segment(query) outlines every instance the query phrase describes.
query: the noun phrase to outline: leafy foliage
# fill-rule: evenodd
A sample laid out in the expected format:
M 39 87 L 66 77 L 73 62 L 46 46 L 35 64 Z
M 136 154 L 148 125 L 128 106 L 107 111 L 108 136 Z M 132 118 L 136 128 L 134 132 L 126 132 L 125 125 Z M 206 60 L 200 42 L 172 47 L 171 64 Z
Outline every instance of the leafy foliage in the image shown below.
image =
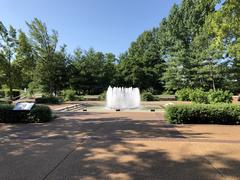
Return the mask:
M 183 124 L 181 123 L 188 124 L 190 123 L 195 124 L 210 124 L 208 123 L 215 124 L 239 124 L 240 122 L 240 107 L 239 105 L 227 104 L 207 104 L 209 105 L 203 104 L 188 104 L 182 105 L 184 104 L 180 105 L 171 105 L 167 106 L 165 116 L 167 120 L 171 123 L 176 124 Z
M 203 103 L 207 104 L 208 102 L 208 92 L 206 92 L 201 89 L 195 89 L 190 93 L 190 97 L 189 95 L 191 101 L 197 103 Z
M 145 101 L 154 101 L 158 99 L 150 92 L 146 91 L 145 91 L 140 95 L 142 96 L 142 100 Z
M 193 89 L 188 88 L 184 88 L 182 89 L 181 89 L 177 91 L 176 92 L 177 100 L 184 101 L 190 101 L 190 95 L 193 91 Z
M 30 95 L 37 91 L 41 91 L 51 96 L 59 96 L 64 89 L 71 89 L 76 91 L 76 96 L 87 94 L 99 94 L 105 91 L 109 85 L 116 86 L 127 86 L 138 87 L 143 91 L 149 91 L 150 88 L 153 94 L 158 93 L 166 92 L 177 95 L 180 100 L 189 100 L 191 92 L 182 88 L 199 89 L 193 92 L 192 101 L 197 102 L 206 103 L 207 101 L 216 102 L 222 101 L 227 102 L 230 96 L 228 93 L 222 94 L 217 89 L 227 90 L 234 93 L 240 93 L 240 42 L 239 38 L 240 16 L 240 0 L 182 0 L 181 4 L 173 6 L 167 17 L 162 19 L 159 26 L 143 32 L 130 46 L 127 51 L 122 54 L 118 57 L 111 53 L 106 53 L 98 52 L 91 48 L 86 51 L 77 48 L 73 54 L 67 54 L 67 45 L 58 45 L 58 34 L 56 30 L 49 31 L 45 23 L 36 18 L 32 21 L 27 23 L 30 32 L 26 34 L 22 31 L 17 31 L 12 27 L 6 28 L 0 20 L 0 85 L 6 84 L 10 90 L 10 97 L 14 88 L 22 89 L 28 87 Z M 216 92 L 207 96 L 205 92 L 211 89 Z
M 215 103 L 230 103 L 232 102 L 232 98 L 233 94 L 228 91 L 219 90 L 215 91 L 211 90 L 208 93 L 208 100 L 209 102 L 214 104 Z

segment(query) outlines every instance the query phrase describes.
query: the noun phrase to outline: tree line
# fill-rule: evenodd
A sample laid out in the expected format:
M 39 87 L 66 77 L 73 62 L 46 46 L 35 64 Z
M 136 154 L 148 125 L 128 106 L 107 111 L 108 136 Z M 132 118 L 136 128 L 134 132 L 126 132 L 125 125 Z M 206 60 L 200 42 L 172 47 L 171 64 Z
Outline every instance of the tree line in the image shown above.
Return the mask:
M 161 21 L 159 26 L 148 31 L 144 31 L 130 46 L 127 51 L 117 57 L 112 53 L 106 53 L 98 52 L 91 48 L 88 50 L 77 49 L 71 54 L 67 52 L 67 45 L 58 45 L 58 34 L 56 30 L 49 31 L 45 23 L 36 18 L 32 21 L 26 23 L 28 27 L 29 31 L 26 33 L 21 30 L 17 30 L 12 27 L 6 28 L 0 20 L 0 85 L 6 85 L 11 91 L 15 88 L 20 89 L 28 88 L 29 91 L 41 91 L 53 95 L 58 95 L 63 89 L 72 89 L 76 91 L 80 94 L 98 94 L 106 90 L 109 85 L 116 86 L 131 86 L 138 87 L 142 90 L 150 91 L 154 93 L 173 93 L 177 90 L 187 87 L 194 88 L 202 88 L 205 90 L 214 89 L 220 89 L 229 90 L 235 93 L 240 92 L 240 1 L 236 0 L 183 0 L 180 5 L 174 4 L 170 11 L 168 16 Z

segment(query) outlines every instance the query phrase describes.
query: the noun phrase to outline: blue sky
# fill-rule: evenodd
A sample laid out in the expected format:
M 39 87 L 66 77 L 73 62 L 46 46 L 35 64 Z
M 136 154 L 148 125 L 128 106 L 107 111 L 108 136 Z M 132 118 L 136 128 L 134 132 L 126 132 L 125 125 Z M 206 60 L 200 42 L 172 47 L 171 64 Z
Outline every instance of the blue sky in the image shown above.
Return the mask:
M 112 52 L 118 55 L 127 50 L 131 42 L 135 40 L 144 30 L 148 30 L 159 25 L 161 19 L 167 16 L 170 9 L 174 3 L 180 4 L 181 0 L 0 0 L 0 20 L 7 26 L 11 24 L 18 29 L 20 28 L 28 32 L 25 21 L 30 21 L 35 17 L 46 23 L 49 30 L 56 29 L 59 34 L 59 43 L 61 44 L 66 43 L 70 52 L 71 52 L 78 47 L 85 49 L 92 47 L 98 51 L 107 52 Z

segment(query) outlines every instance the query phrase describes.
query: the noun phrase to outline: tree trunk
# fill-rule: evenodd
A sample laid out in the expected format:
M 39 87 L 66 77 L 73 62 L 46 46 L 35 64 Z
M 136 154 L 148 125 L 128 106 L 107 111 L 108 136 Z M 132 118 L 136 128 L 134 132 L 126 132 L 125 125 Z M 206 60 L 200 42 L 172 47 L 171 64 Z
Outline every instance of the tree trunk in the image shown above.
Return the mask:
M 9 54 L 8 61 L 8 65 L 9 67 L 7 75 L 8 73 L 8 78 L 7 76 L 8 80 L 9 92 L 10 94 L 9 95 L 11 100 L 13 100 L 13 93 L 12 78 L 12 73 L 11 62 L 11 58 Z

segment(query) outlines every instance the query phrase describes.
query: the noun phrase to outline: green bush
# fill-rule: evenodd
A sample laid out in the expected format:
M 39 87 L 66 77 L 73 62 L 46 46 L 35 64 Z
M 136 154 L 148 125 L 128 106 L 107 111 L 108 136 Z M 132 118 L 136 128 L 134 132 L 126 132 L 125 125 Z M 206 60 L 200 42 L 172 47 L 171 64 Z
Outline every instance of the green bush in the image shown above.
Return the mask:
M 191 92 L 190 96 L 190 100 L 193 102 L 198 103 L 203 103 L 207 104 L 208 102 L 208 93 L 203 91 L 202 89 L 195 89 Z
M 99 101 L 104 101 L 106 98 L 106 91 L 105 91 L 99 95 L 98 98 Z
M 5 91 L 4 90 L 0 90 L 0 98 L 4 98 L 5 96 Z
M 77 99 L 76 95 L 76 91 L 69 89 L 68 90 L 64 90 L 63 92 L 64 100 L 67 101 L 73 101 Z
M 11 114 L 11 110 L 12 110 L 14 106 L 12 105 L 4 104 L 0 104 L 0 123 L 10 121 Z
M 4 89 L 0 90 L 0 97 L 4 98 L 5 97 L 10 97 L 10 93 L 9 89 Z M 20 93 L 21 95 L 20 90 L 17 89 L 13 89 L 12 91 L 12 95 L 14 99 L 19 99 L 20 97 Z
M 38 123 L 51 121 L 52 119 L 52 113 L 51 109 L 47 106 L 43 105 L 35 105 L 32 109 L 29 114 L 28 121 L 29 122 L 38 122 Z
M 36 98 L 35 101 L 36 104 L 58 104 L 62 103 L 62 99 L 58 98 L 60 97 L 53 97 L 55 96 L 46 97 L 44 96 L 40 98 Z
M 12 104 L 12 100 L 6 99 L 0 99 L 0 104 Z
M 0 122 L 3 123 L 38 123 L 47 122 L 51 120 L 52 120 L 52 113 L 51 109 L 47 106 L 41 105 L 36 105 L 30 110 L 32 111 L 14 111 L 13 108 L 15 106 L 11 105 L 0 105 Z
M 240 120 L 240 107 L 239 105 L 229 104 L 188 104 L 182 105 L 184 104 L 178 105 L 170 105 L 166 107 L 165 117 L 170 123 L 177 124 L 185 123 L 186 124 L 192 123 L 193 124 L 208 124 L 210 123 L 215 124 L 239 124 Z
M 193 91 L 193 89 L 188 88 L 184 88 L 180 90 L 177 90 L 176 92 L 177 100 L 182 101 L 190 101 L 190 95 Z
M 232 98 L 233 94 L 228 91 L 219 90 L 215 90 L 217 91 L 210 90 L 208 94 L 208 102 L 212 104 L 217 103 L 230 103 L 232 102 Z
M 147 91 L 144 92 L 141 94 L 143 102 L 144 101 L 153 101 L 157 100 L 155 96 L 150 92 L 145 92 Z

